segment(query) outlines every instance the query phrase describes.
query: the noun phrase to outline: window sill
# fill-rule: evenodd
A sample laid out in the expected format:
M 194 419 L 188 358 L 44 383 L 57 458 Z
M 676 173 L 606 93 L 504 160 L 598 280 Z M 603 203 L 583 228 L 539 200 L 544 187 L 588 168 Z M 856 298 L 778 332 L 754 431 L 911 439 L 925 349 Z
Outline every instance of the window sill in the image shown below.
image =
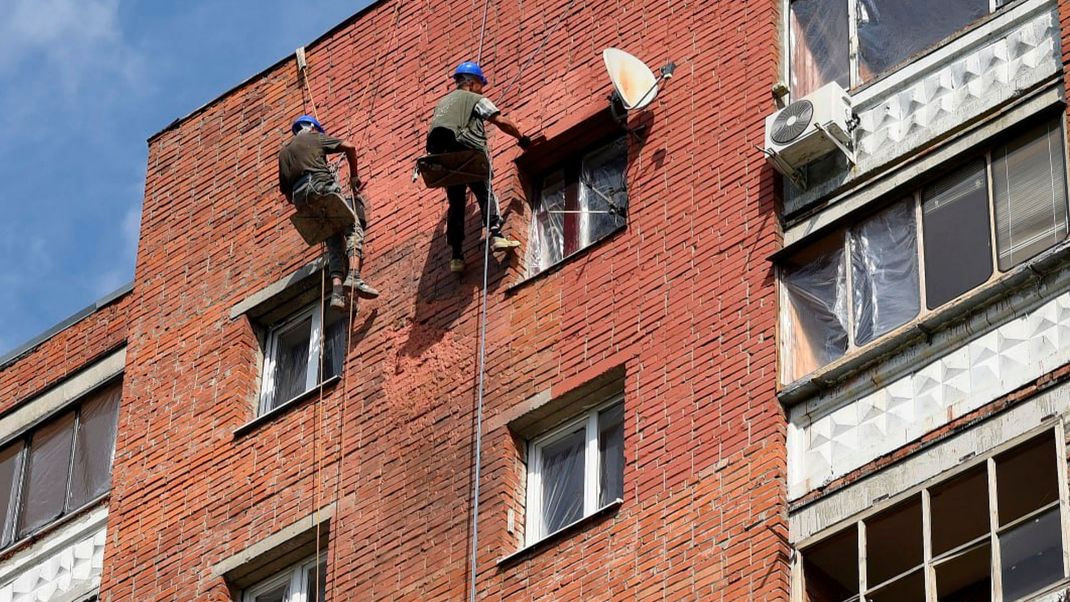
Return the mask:
M 1060 278 L 1058 273 L 1070 267 L 1070 241 L 1064 241 L 1057 246 L 1014 268 L 998 279 L 993 280 L 873 341 L 794 381 L 783 385 L 777 396 L 784 405 L 793 406 L 836 387 L 843 387 L 845 395 L 861 394 L 855 387 L 843 385 L 880 361 L 879 374 L 866 379 L 867 383 L 890 381 L 918 366 L 919 362 L 963 345 L 963 338 L 935 336 L 963 323 L 977 322 L 970 332 L 978 335 L 1006 321 L 1013 314 L 1037 303 L 1036 294 L 1018 302 L 1007 302 L 1016 294 L 1032 286 L 1041 294 L 1053 287 L 1046 281 Z M 913 361 L 895 362 L 890 360 L 898 356 L 907 357 L 911 347 L 922 348 Z
M 278 417 L 302 405 L 305 401 L 318 395 L 321 389 L 326 392 L 332 389 L 341 380 L 341 376 L 337 375 L 325 380 L 319 385 L 297 396 L 269 411 L 240 426 L 233 431 L 233 437 L 236 439 L 240 438 L 264 424 L 274 421 Z
M 13 556 L 55 533 L 67 525 L 87 515 L 100 506 L 106 506 L 110 497 L 110 490 L 109 490 L 71 512 L 58 518 L 10 544 L 0 551 L 0 563 L 10 560 Z
M 623 505 L 623 501 L 620 497 L 592 513 L 565 526 L 535 542 L 527 545 L 514 552 L 499 559 L 496 564 L 501 568 L 512 565 L 520 560 L 550 547 L 551 543 L 558 541 L 579 530 L 615 513 Z
M 565 266 L 584 256 L 590 251 L 601 246 L 617 236 L 623 231 L 627 230 L 627 222 L 614 229 L 598 240 L 575 252 L 543 270 L 530 276 L 526 276 L 505 288 L 505 294 L 510 295 L 515 293 L 520 289 L 526 287 L 529 283 L 536 281 L 561 270 Z

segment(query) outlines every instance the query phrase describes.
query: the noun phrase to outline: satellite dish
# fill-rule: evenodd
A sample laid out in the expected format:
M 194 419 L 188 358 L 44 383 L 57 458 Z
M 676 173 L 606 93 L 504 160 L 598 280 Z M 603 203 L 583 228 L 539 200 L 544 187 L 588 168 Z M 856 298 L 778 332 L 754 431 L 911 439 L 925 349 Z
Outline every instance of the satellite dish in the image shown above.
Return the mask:
M 606 48 L 603 52 L 603 59 L 610 78 L 623 105 L 626 110 L 641 109 L 649 104 L 657 95 L 659 78 L 638 58 L 622 50 L 614 48 Z

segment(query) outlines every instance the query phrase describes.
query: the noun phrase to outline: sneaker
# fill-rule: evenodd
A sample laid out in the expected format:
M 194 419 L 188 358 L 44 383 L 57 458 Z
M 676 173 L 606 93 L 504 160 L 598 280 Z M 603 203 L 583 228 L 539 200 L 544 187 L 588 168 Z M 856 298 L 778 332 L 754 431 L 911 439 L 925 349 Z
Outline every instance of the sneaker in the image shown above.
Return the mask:
M 491 245 L 494 250 L 506 250 L 518 247 L 520 246 L 520 242 L 509 238 L 502 234 L 496 234 L 492 236 Z
M 463 259 L 457 258 L 452 258 L 449 263 L 449 268 L 452 273 L 463 273 L 465 268 L 465 264 Z
M 380 295 L 379 291 L 363 280 L 358 273 L 354 271 L 350 271 L 342 286 L 354 290 L 359 297 L 366 299 L 375 299 Z

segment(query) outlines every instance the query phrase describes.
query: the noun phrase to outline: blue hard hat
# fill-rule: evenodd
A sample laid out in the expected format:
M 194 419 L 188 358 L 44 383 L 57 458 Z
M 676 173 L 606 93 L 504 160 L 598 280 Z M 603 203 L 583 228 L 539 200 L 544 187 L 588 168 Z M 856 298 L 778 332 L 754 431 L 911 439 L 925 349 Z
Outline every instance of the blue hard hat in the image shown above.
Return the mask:
M 467 61 L 460 64 L 456 69 L 453 76 L 456 78 L 460 76 L 471 76 L 477 78 L 482 84 L 486 85 L 488 82 L 482 70 L 478 64 L 470 61 Z
M 315 117 L 306 114 L 299 117 L 292 123 L 292 133 L 296 135 L 300 129 L 301 124 L 308 123 L 312 125 L 315 129 L 321 133 L 325 133 L 324 129 Z

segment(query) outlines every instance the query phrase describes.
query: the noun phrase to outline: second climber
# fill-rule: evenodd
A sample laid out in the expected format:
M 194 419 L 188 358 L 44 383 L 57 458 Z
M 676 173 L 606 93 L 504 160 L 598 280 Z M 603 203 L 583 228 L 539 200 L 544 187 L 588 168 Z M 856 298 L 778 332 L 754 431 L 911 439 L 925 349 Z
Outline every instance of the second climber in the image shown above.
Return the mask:
M 466 150 L 481 150 L 489 155 L 484 122 L 490 122 L 502 131 L 517 139 L 520 148 L 527 148 L 532 141 L 487 98 L 481 94 L 488 82 L 479 65 L 473 62 L 463 62 L 453 72 L 455 88 L 437 103 L 430 125 L 426 143 L 427 150 L 431 155 Z M 446 236 L 451 249 L 450 270 L 458 274 L 464 270 L 463 246 L 465 234 L 465 214 L 468 188 L 474 194 L 481 210 L 484 224 L 488 225 L 491 247 L 495 250 L 510 250 L 519 246 L 519 242 L 509 238 L 502 232 L 504 221 L 496 198 L 488 188 L 488 182 L 475 182 L 448 186 L 446 192 L 448 202 Z

